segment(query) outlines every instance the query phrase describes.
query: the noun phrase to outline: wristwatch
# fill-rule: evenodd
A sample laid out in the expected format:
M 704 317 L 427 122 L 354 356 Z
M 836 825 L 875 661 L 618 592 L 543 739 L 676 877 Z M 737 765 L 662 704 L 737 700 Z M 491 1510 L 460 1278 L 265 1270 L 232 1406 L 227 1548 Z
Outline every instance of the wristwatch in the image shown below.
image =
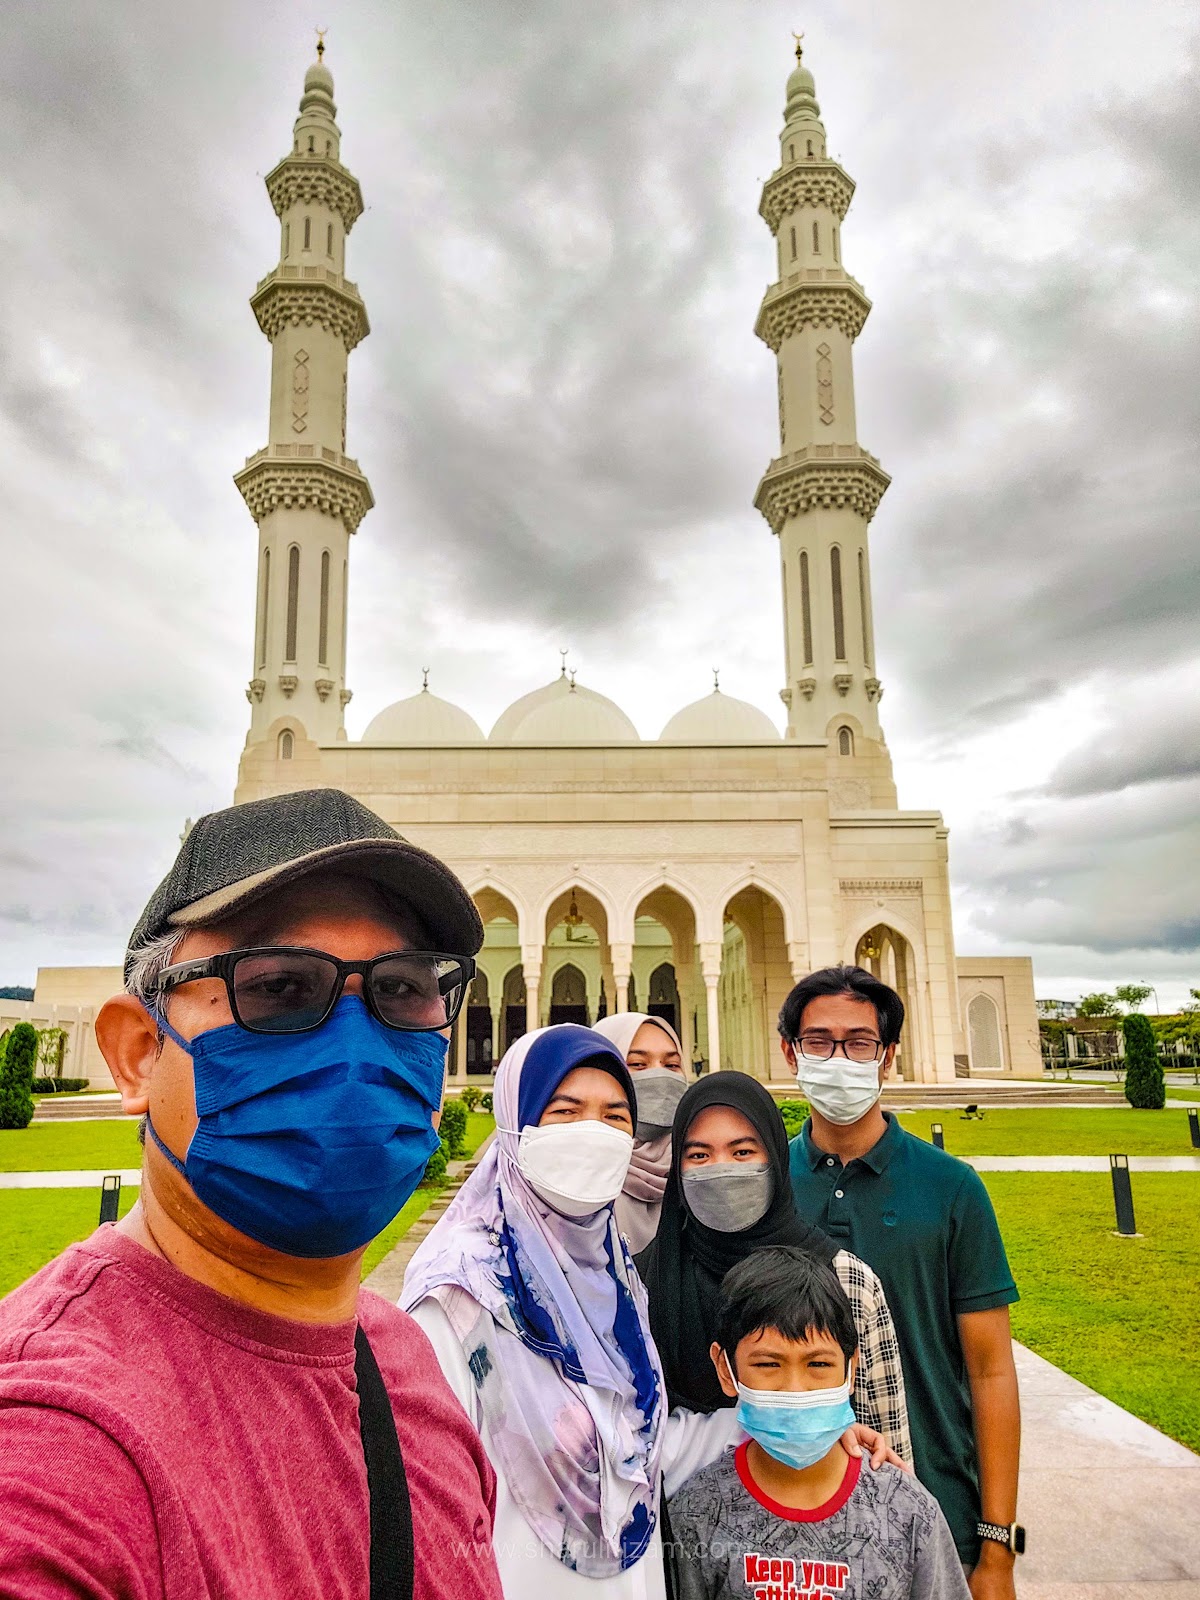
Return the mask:
M 1009 1550 L 1014 1556 L 1024 1554 L 1026 1546 L 1025 1528 L 1017 1522 L 1007 1526 L 981 1520 L 977 1524 L 977 1535 L 982 1539 L 999 1543 Z

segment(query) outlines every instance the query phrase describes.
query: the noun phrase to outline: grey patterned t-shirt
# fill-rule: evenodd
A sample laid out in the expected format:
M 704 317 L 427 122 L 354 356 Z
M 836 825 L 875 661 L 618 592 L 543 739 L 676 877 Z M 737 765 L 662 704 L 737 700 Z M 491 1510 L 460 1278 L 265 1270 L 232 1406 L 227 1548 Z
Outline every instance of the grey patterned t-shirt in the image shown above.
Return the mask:
M 744 1443 L 692 1477 L 668 1505 L 682 1600 L 909 1600 L 969 1600 L 969 1593 L 954 1542 L 937 1502 L 913 1477 L 887 1465 L 877 1470 L 850 1458 L 842 1487 L 828 1503 L 810 1512 L 793 1511 L 770 1500 L 750 1477 Z

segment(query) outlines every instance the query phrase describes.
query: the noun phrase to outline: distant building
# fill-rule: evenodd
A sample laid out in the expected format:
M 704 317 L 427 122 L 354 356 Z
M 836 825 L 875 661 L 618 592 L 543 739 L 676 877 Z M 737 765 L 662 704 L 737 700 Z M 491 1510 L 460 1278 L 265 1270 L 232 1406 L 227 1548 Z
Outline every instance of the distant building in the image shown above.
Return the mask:
M 1076 1003 L 1053 999 L 1038 999 L 1036 1003 L 1037 1015 L 1041 1020 L 1069 1020 L 1074 1018 L 1076 1014 Z

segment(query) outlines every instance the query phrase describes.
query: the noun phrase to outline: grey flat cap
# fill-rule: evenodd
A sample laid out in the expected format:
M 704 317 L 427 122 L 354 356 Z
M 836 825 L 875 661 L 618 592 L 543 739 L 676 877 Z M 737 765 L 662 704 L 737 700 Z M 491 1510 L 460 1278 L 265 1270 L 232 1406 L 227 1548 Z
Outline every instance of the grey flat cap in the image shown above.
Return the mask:
M 153 894 L 130 938 L 126 964 L 139 946 L 170 929 L 214 922 L 319 868 L 342 867 L 386 889 L 411 908 L 444 954 L 475 955 L 483 941 L 483 926 L 473 900 L 455 874 L 436 857 L 403 839 L 385 822 L 352 797 L 334 788 L 295 792 L 239 805 L 201 817 L 190 830 L 169 873 Z

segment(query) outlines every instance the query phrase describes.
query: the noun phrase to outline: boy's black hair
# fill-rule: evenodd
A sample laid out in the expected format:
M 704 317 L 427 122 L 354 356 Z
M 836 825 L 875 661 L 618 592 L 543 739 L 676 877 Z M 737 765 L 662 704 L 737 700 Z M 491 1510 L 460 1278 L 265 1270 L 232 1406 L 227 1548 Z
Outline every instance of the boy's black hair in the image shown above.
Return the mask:
M 859 1346 L 851 1304 L 833 1268 L 797 1246 L 776 1246 L 757 1249 L 727 1272 L 722 1281 L 716 1336 L 734 1372 L 736 1347 L 747 1335 L 773 1328 L 789 1340 L 801 1341 L 813 1334 L 825 1334 L 840 1346 L 848 1362 Z
M 811 1001 L 819 997 L 844 994 L 871 1004 L 875 1009 L 880 1036 L 885 1047 L 899 1042 L 905 1014 L 904 1002 L 894 990 L 863 968 L 849 965 L 840 965 L 819 970 L 810 974 L 793 987 L 783 1003 L 778 1017 L 778 1030 L 785 1040 L 794 1044 L 801 1028 L 804 1010 Z

